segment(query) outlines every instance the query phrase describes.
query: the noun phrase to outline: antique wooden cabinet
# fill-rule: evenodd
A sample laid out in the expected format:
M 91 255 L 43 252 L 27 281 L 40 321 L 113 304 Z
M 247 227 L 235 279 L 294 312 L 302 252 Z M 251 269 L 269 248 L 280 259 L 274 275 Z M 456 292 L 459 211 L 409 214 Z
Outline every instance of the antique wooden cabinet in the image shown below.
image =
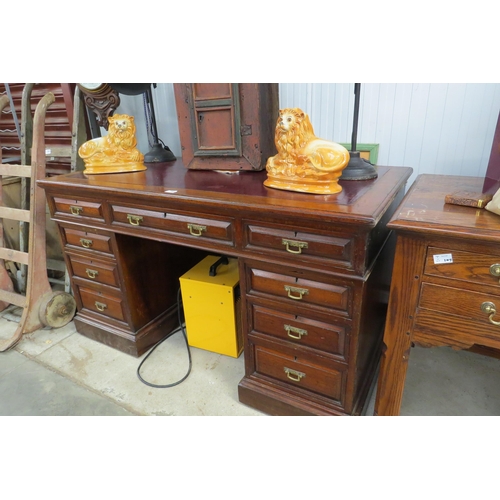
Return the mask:
M 52 216 L 58 225 L 78 307 L 75 323 L 80 333 L 137 356 L 174 328 L 180 275 L 207 254 L 237 257 L 239 262 L 245 365 L 245 375 L 239 385 L 239 401 L 273 415 L 355 415 L 361 412 L 379 359 L 392 265 L 392 242 L 386 224 L 401 200 L 411 168 L 378 167 L 378 179 L 342 182 L 343 191 L 336 195 L 313 195 L 265 188 L 266 171 L 243 171 L 236 174 L 186 169 L 180 160 L 174 163 L 153 165 L 144 172 L 87 176 L 80 172 L 39 181 L 45 190 Z
M 252 83 L 176 83 L 174 87 L 183 161 L 187 168 L 196 169 L 241 170 L 263 170 L 268 158 L 276 154 L 274 139 L 274 130 L 278 116 L 278 84 Z

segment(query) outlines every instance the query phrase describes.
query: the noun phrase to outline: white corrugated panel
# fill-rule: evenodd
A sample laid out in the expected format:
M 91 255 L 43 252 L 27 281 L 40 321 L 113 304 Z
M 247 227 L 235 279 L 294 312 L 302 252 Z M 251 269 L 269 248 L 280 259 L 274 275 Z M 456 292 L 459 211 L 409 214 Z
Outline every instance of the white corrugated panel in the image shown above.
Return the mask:
M 357 142 L 379 144 L 378 165 L 410 166 L 415 170 L 410 182 L 420 173 L 430 173 L 450 175 L 481 176 L 485 173 L 489 159 L 495 127 L 500 109 L 500 84 L 487 83 L 483 84 L 414 84 L 366 83 L 361 86 L 360 109 Z M 280 108 L 299 107 L 309 115 L 317 136 L 338 142 L 351 142 L 354 100 L 354 84 L 287 84 L 280 84 Z

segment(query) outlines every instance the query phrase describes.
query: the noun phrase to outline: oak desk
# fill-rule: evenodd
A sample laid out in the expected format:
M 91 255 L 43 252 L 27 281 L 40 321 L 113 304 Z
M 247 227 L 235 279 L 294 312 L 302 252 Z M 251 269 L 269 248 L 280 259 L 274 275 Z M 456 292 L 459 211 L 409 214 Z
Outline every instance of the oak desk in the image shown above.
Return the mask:
M 411 168 L 378 167 L 378 179 L 366 181 L 346 181 L 339 195 L 312 195 L 276 190 L 263 186 L 266 171 L 233 173 L 187 170 L 179 160 L 168 164 L 150 164 L 145 172 L 88 176 L 78 173 L 43 179 L 39 185 L 45 189 L 52 217 L 57 223 L 78 309 L 75 321 L 77 332 L 138 357 L 177 325 L 177 294 L 180 276 L 209 253 L 239 258 L 242 328 L 244 342 L 245 376 L 239 385 L 239 401 L 271 414 L 301 415 L 320 414 L 333 415 L 360 414 L 379 359 L 392 265 L 387 222 L 402 199 Z
M 432 175 L 421 175 L 416 180 L 388 225 L 397 233 L 397 241 L 381 365 L 375 407 L 375 415 L 399 415 L 408 363 L 412 343 L 424 346 L 449 346 L 460 349 L 483 347 L 500 349 L 500 326 L 492 322 L 500 320 L 491 307 L 500 309 L 500 217 L 483 209 L 445 204 L 445 195 L 460 191 L 481 192 L 484 178 Z M 489 309 L 483 304 L 491 304 Z

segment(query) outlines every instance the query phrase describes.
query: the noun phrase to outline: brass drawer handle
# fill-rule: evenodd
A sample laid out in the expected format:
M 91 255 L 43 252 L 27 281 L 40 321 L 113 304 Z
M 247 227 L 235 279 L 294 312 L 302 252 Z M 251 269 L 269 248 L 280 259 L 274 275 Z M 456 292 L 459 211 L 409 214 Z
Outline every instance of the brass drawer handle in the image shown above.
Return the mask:
M 284 290 L 288 292 L 288 297 L 293 299 L 296 300 L 300 300 L 304 297 L 303 296 L 308 294 L 309 290 L 307 289 L 295 287 L 287 285 L 284 285 Z M 294 293 L 299 295 L 293 295 Z
M 207 230 L 207 227 L 205 226 L 194 224 L 187 224 L 187 226 L 189 230 L 191 235 L 197 236 L 201 236 L 203 232 Z
M 299 340 L 308 333 L 307 330 L 302 329 L 294 327 L 293 326 L 284 324 L 284 328 L 290 338 Z M 291 334 L 293 333 L 297 335 L 295 335 Z
M 495 264 L 491 265 L 489 271 L 491 275 L 495 277 L 500 278 L 500 264 L 496 263 L 498 264 Z
M 107 305 L 106 304 L 101 302 L 95 301 L 95 307 L 101 312 L 103 312 L 107 307 Z
M 286 250 L 291 253 L 297 254 L 301 254 L 302 252 L 302 248 L 308 248 L 308 243 L 306 242 L 296 241 L 283 238 L 282 240 L 282 244 L 286 246 Z M 298 249 L 299 250 L 294 250 L 289 247 L 297 247 Z
M 80 241 L 81 245 L 86 248 L 90 248 L 92 246 L 93 242 L 93 240 L 92 240 L 81 238 Z
M 78 206 L 70 206 L 70 210 L 71 214 L 76 215 L 80 215 L 80 214 L 83 210 L 83 208 Z
M 132 225 L 136 225 L 136 226 L 140 225 L 141 222 L 143 222 L 143 217 L 129 214 L 127 214 L 127 218 L 130 224 Z
M 483 302 L 481 306 L 481 310 L 487 314 L 489 315 L 489 321 L 493 324 L 497 326 L 500 326 L 500 321 L 495 321 L 493 318 L 497 312 L 495 304 L 491 302 Z
M 284 366 L 284 371 L 286 374 L 288 379 L 289 379 L 295 382 L 300 382 L 302 378 L 305 378 L 306 374 L 302 372 L 298 371 L 285 367 Z
M 89 278 L 94 279 L 97 277 L 98 273 L 98 271 L 90 269 L 86 269 L 86 273 Z

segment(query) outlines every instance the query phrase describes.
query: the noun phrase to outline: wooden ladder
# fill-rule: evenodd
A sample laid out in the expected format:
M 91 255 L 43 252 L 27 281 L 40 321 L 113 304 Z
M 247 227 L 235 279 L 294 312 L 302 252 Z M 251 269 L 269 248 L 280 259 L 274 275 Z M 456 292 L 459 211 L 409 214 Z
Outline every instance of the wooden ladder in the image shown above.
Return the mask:
M 11 339 L 0 339 L 0 352 L 6 351 L 18 343 L 23 334 L 32 332 L 45 326 L 58 327 L 68 323 L 73 317 L 76 310 L 75 300 L 70 294 L 63 292 L 52 292 L 47 273 L 45 222 L 46 214 L 46 203 L 45 194 L 36 181 L 45 177 L 46 160 L 45 155 L 45 139 L 44 134 L 46 113 L 48 108 L 56 99 L 50 91 L 41 99 L 36 108 L 33 128 L 32 165 L 20 165 L 2 164 L 0 151 L 0 176 L 11 176 L 30 179 L 30 210 L 6 207 L 3 203 L 3 187 L 0 181 L 0 262 L 4 277 L 6 273 L 4 261 L 8 260 L 27 266 L 28 274 L 25 295 L 15 292 L 4 286 L 0 290 L 0 301 L 17 306 L 23 309 L 19 324 Z M 12 220 L 29 224 L 28 252 L 5 248 L 3 234 L 3 219 Z M 0 114 L 9 103 L 8 96 L 1 96 L 0 101 Z

